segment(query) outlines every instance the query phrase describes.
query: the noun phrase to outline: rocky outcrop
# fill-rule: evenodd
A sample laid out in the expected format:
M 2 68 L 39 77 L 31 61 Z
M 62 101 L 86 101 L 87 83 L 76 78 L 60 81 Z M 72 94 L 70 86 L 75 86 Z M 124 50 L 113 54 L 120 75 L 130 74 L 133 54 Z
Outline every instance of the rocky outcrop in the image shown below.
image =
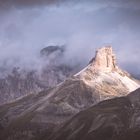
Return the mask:
M 59 55 L 63 55 L 63 53 L 65 50 L 65 46 L 50 46 L 43 48 L 40 52 L 41 56 L 48 57 L 49 55 L 53 55 L 55 53 Z M 56 54 L 55 57 L 57 57 Z
M 96 70 L 111 71 L 116 70 L 118 68 L 116 64 L 116 58 L 115 54 L 114 54 L 111 46 L 106 46 L 108 47 L 104 47 L 97 50 L 96 53 L 95 58 L 90 62 Z
M 130 92 L 131 92 L 140 87 L 140 83 L 137 80 L 130 76 L 130 74 L 118 67 L 115 54 L 113 52 L 112 47 L 108 46 L 106 47 L 104 47 L 97 50 L 95 57 L 91 60 L 89 64 L 86 68 L 75 75 L 77 77 L 78 77 L 85 82 L 84 83 L 91 87 L 93 87 L 99 91 L 99 93 L 102 93 L 100 97 L 103 99 L 112 98 L 113 96 L 116 97 L 124 95 L 126 95 Z M 122 91 L 120 95 L 119 93 L 119 89 L 120 90 Z

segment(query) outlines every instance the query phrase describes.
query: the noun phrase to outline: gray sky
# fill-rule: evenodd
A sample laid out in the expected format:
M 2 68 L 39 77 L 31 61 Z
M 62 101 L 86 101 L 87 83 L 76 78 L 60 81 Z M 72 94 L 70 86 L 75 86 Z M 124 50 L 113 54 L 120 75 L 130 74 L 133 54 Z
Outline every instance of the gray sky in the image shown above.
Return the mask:
M 114 49 L 117 54 L 118 62 L 122 67 L 130 72 L 140 74 L 140 26 L 140 0 L 0 0 L 0 66 L 5 65 L 10 66 L 16 66 L 18 65 L 27 68 L 38 67 L 40 63 L 38 56 L 39 50 L 45 46 L 50 45 L 60 45 L 65 44 L 67 47 L 67 49 L 64 60 L 67 63 L 76 63 L 80 62 L 84 65 L 93 57 L 96 49 L 104 45 L 108 44 L 112 45 Z

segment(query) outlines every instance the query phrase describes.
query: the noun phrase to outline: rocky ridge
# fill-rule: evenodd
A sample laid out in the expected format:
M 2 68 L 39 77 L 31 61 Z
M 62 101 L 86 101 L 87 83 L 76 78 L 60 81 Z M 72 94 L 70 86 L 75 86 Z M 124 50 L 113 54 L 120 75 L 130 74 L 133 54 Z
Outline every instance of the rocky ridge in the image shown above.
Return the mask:
M 92 139 L 99 140 L 139 140 L 140 138 L 140 123 L 139 119 L 140 111 L 140 89 L 138 89 L 127 96 L 108 100 L 101 102 L 96 105 L 89 108 L 83 111 L 82 111 L 76 115 L 68 121 L 60 128 L 47 139 L 46 135 L 42 140 L 63 140 L 61 139 L 70 140 L 94 140 Z

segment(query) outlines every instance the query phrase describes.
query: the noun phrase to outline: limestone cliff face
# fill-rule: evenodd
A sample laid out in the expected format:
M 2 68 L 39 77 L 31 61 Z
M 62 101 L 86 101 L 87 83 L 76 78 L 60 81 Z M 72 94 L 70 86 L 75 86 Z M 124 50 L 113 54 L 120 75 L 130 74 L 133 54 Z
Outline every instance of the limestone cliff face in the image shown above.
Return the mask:
M 106 46 L 97 50 L 95 56 L 90 62 L 88 66 L 81 71 L 75 75 L 75 77 L 79 77 L 86 85 L 97 90 L 99 92 L 100 96 L 100 100 L 104 100 L 107 99 L 120 96 L 127 95 L 128 93 L 133 91 L 140 87 L 140 82 L 130 76 L 130 74 L 118 67 L 116 60 L 116 55 L 115 55 L 111 46 Z
M 95 57 L 91 62 L 95 69 L 99 70 L 108 71 L 112 71 L 118 68 L 116 64 L 116 58 L 115 54 L 114 54 L 111 46 L 106 46 L 108 47 L 104 47 L 102 48 L 97 50 L 96 53 Z
M 108 73 L 112 72 L 116 72 L 124 76 L 126 75 L 129 76 L 131 75 L 129 73 L 125 71 L 118 67 L 120 66 L 117 65 L 116 55 L 113 51 L 113 48 L 110 46 L 106 46 L 104 47 L 103 47 L 97 50 L 94 58 L 90 61 L 90 65 L 92 66 L 92 71 L 99 72 L 99 71 L 102 72 L 108 72 Z

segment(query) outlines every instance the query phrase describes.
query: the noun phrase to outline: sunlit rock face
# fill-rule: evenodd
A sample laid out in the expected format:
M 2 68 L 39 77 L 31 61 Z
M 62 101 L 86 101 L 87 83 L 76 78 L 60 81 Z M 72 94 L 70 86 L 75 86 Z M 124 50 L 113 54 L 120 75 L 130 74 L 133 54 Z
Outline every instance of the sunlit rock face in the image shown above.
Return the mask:
M 116 61 L 116 57 L 115 54 L 114 54 L 111 46 L 106 46 L 108 47 L 104 47 L 97 50 L 95 57 L 91 62 L 95 69 L 106 71 L 112 71 L 116 69 L 117 69 Z
M 101 94 L 102 92 L 105 93 L 101 95 L 105 96 L 104 95 L 108 98 L 110 96 L 121 96 L 123 92 L 124 94 L 122 95 L 125 95 L 130 92 L 133 91 L 139 87 L 139 81 L 135 80 L 129 73 L 121 69 L 117 64 L 116 60 L 116 56 L 112 49 L 112 47 L 109 46 L 105 47 L 104 47 L 97 50 L 96 53 L 95 57 L 91 60 L 88 66 L 83 70 L 74 76 L 77 76 L 81 78 L 85 83 L 91 87 L 94 87 L 100 91 Z M 119 92 L 119 91 L 122 91 L 120 95 Z M 102 99 L 102 96 L 101 97 Z

